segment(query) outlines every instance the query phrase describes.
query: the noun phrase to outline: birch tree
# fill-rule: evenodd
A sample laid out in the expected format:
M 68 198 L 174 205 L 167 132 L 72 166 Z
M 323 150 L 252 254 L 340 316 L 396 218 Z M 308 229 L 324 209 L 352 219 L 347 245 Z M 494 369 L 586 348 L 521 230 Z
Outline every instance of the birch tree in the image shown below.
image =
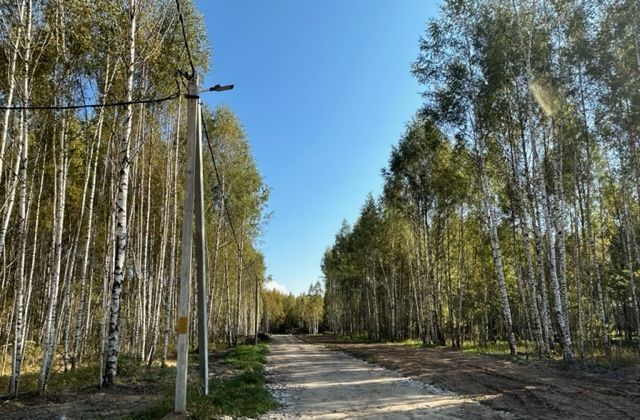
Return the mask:
M 111 298 L 109 322 L 107 355 L 104 372 L 103 385 L 110 386 L 114 383 L 117 371 L 117 364 L 120 347 L 120 332 L 119 328 L 120 300 L 125 274 L 125 257 L 127 249 L 128 230 L 127 219 L 127 205 L 129 181 L 130 157 L 130 143 L 133 124 L 133 105 L 129 104 L 126 108 L 124 118 L 124 127 L 119 146 L 119 168 L 117 192 L 115 202 L 115 238 L 113 285 L 111 291 Z M 135 0 L 130 0 L 126 10 L 129 20 L 128 52 L 127 59 L 125 98 L 127 102 L 131 102 L 133 97 L 134 79 L 136 55 L 137 5 Z

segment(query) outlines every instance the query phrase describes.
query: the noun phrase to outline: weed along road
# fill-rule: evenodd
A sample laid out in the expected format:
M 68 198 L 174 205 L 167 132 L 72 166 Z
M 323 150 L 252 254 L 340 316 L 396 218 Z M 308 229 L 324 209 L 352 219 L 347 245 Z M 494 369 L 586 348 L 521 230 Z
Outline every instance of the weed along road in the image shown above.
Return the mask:
M 379 419 L 447 419 L 451 418 L 478 419 L 495 419 L 510 418 L 506 413 L 495 411 L 476 402 L 432 386 L 404 378 L 393 372 L 356 358 L 340 351 L 335 351 L 321 345 L 307 343 L 293 336 L 274 336 L 267 364 L 267 371 L 270 376 L 272 392 L 283 406 L 280 412 L 263 417 L 272 419 L 287 418 L 312 418 L 331 419 L 356 418 Z

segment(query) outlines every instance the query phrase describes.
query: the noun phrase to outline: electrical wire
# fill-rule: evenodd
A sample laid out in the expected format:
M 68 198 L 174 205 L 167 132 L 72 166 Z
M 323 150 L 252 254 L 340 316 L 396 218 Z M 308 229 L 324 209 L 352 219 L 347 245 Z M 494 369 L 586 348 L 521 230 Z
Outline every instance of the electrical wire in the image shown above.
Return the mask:
M 194 77 L 196 73 L 195 67 L 192 58 L 191 52 L 187 38 L 185 26 L 184 21 L 184 17 L 181 9 L 180 0 L 176 0 L 176 5 L 178 14 L 178 18 L 180 23 L 185 49 L 187 53 L 188 58 L 191 69 L 191 74 L 189 77 L 190 79 Z
M 59 106 L 49 105 L 12 106 L 0 106 L 0 110 L 17 110 L 15 111 L 24 110 L 71 110 L 91 108 L 100 108 L 124 106 L 139 104 L 155 104 L 164 102 L 178 98 L 181 95 L 179 91 L 170 95 L 164 97 L 143 99 L 130 101 L 122 101 L 99 104 L 86 104 L 64 105 Z
M 123 101 L 101 104 L 80 104 L 56 106 L 54 105 L 40 105 L 18 106 L 0 106 L 0 110 L 12 110 L 16 111 L 27 110 L 72 110 L 92 108 L 99 108 L 123 106 L 139 104 L 151 104 L 160 103 L 174 99 L 181 95 L 178 91 L 174 94 L 160 98 L 143 99 L 131 101 Z M 191 50 L 188 43 L 184 21 L 184 17 L 181 9 L 180 0 L 176 0 L 176 4 L 184 45 L 188 58 L 191 69 L 191 74 L 187 76 L 190 80 L 195 76 L 196 72 L 192 57 Z
M 222 199 L 224 211 L 227 217 L 238 252 L 245 270 L 250 272 L 258 279 L 257 273 L 251 267 L 247 266 L 246 262 L 243 257 L 242 250 L 238 238 L 227 202 L 223 195 Z M 222 186 L 220 175 L 211 143 L 204 115 L 203 108 L 201 105 L 200 110 L 200 115 L 203 129 L 213 165 L 216 178 L 219 185 Z
M 218 183 L 222 188 L 222 183 L 219 172 L 215 157 L 209 136 L 207 126 L 204 117 L 204 113 L 201 105 L 200 110 L 200 115 L 203 128 L 208 147 L 211 157 L 216 177 Z M 224 211 L 228 218 L 233 237 L 239 252 L 241 252 L 241 250 L 236 231 L 233 222 L 228 206 L 227 201 L 223 195 L 222 199 Z
M 143 99 L 131 101 L 123 101 L 101 104 L 80 104 L 56 106 L 54 105 L 40 105 L 18 106 L 0 106 L 0 110 L 13 110 L 17 111 L 26 110 L 72 110 L 92 108 L 99 108 L 123 106 L 139 104 L 150 104 L 159 103 L 174 99 L 181 95 L 178 91 L 174 94 L 160 98 Z M 187 38 L 186 30 L 184 22 L 184 16 L 181 9 L 180 0 L 176 0 L 176 4 L 184 45 L 188 58 L 191 70 L 191 74 L 187 75 L 189 79 L 193 78 L 196 73 L 195 66 L 193 62 L 191 51 Z

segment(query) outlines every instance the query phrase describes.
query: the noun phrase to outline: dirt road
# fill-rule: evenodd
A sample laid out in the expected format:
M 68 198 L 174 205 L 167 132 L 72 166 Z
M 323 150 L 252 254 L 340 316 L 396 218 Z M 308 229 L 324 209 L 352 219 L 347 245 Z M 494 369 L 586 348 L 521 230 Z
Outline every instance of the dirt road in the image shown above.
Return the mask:
M 351 344 L 339 343 L 321 335 L 307 338 L 319 344 L 330 344 L 362 359 L 375 359 L 376 364 L 400 373 L 407 377 L 448 390 L 500 412 L 508 413 L 518 419 L 640 419 L 640 367 L 632 367 L 615 370 L 609 370 L 577 363 L 572 366 L 546 361 L 530 361 L 501 357 L 468 354 L 453 350 L 410 347 L 394 344 Z
M 308 418 L 335 419 L 354 418 L 381 419 L 449 419 L 453 418 L 476 419 L 491 419 L 512 418 L 508 414 L 493 410 L 472 400 L 427 384 L 409 380 L 393 372 L 351 356 L 343 352 L 330 350 L 322 346 L 304 342 L 293 336 L 274 336 L 267 365 L 267 371 L 271 378 L 271 390 L 283 406 L 282 412 L 269 414 L 263 418 Z

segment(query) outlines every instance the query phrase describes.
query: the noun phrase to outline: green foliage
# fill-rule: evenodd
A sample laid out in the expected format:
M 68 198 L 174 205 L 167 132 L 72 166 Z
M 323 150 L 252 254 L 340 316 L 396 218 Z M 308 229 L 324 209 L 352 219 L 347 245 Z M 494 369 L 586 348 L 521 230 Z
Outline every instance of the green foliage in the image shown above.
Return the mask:
M 188 391 L 187 400 L 187 410 L 190 418 L 199 419 L 206 419 L 222 415 L 256 417 L 277 407 L 277 404 L 267 389 L 263 369 L 269 347 L 265 344 L 260 344 L 256 346 L 243 345 L 232 348 L 228 351 L 223 359 L 223 363 L 228 363 L 238 370 L 237 374 L 227 379 L 214 379 L 210 384 L 209 395 L 204 395 L 193 387 Z M 153 419 L 162 418 L 173 410 L 173 400 L 171 395 L 142 411 L 133 414 L 128 418 L 135 419 Z
M 114 201 L 124 165 L 122 143 L 127 117 L 126 106 L 62 110 L 32 110 L 25 113 L 27 123 L 22 126 L 19 111 L 6 112 L 9 124 L 0 128 L 8 140 L 2 146 L 0 182 L 0 219 L 9 227 L 0 247 L 8 257 L 2 267 L 4 287 L 0 297 L 1 318 L 5 320 L 19 298 L 17 290 L 22 290 L 25 343 L 22 388 L 31 388 L 31 372 L 40 364 L 42 335 L 45 326 L 41 325 L 53 304 L 52 324 L 64 327 L 56 333 L 55 360 L 49 389 L 56 390 L 56 377 L 66 378 L 76 348 L 82 360 L 99 360 L 103 317 L 110 312 L 110 283 L 113 270 Z M 12 105 L 72 105 L 158 98 L 184 91 L 182 74 L 191 72 L 174 0 L 124 1 L 35 1 L 8 0 L 0 5 L 0 49 L 5 60 L 0 60 L 0 100 L 6 102 L 12 81 L 16 84 Z M 187 123 L 185 100 L 183 95 L 171 101 L 132 106 L 132 132 L 128 141 L 127 244 L 118 329 L 121 355 L 133 354 L 146 365 L 172 352 L 176 289 L 174 280 L 179 272 Z M 259 172 L 242 124 L 227 106 L 204 111 L 221 181 L 217 177 L 207 148 L 203 156 L 208 272 L 212 278 L 226 281 L 210 281 L 207 292 L 210 303 L 224 298 L 226 309 L 210 325 L 210 334 L 218 341 L 244 311 L 254 313 L 254 285 L 264 278 L 265 262 L 257 243 L 267 218 L 266 207 L 269 191 Z M 193 0 L 181 0 L 186 35 L 197 73 L 202 77 L 209 65 L 211 49 L 203 19 Z M 18 201 L 9 213 L 6 200 L 16 191 L 14 163 L 19 161 L 23 127 L 29 143 L 24 186 L 26 191 L 26 235 L 19 235 Z M 0 336 L 7 349 L 2 365 L 10 368 L 16 326 L 10 322 L 0 330 Z M 62 250 L 61 277 L 52 279 L 54 248 Z M 19 7 L 32 4 L 30 25 L 20 21 Z M 52 243 L 55 221 L 64 219 L 60 243 Z M 226 340 L 233 341 L 251 327 L 239 323 Z M 31 26 L 30 61 L 25 63 L 27 44 L 24 30 Z M 133 15 L 137 22 L 133 58 L 130 31 Z M 125 359 L 120 360 L 119 374 L 137 367 Z M 133 59 L 133 86 L 128 87 L 129 61 Z M 16 261 L 24 252 L 24 274 L 20 274 Z M 16 51 L 16 72 L 11 76 L 9 62 Z M 64 195 L 66 205 L 59 211 L 55 208 Z M 58 286 L 58 294 L 52 299 L 54 281 Z M 234 232 L 243 251 L 237 251 Z M 235 310 L 239 302 L 251 302 Z M 30 91 L 23 91 L 27 79 Z M 87 214 L 92 209 L 91 226 Z
M 216 415 L 223 415 L 255 417 L 265 413 L 275 408 L 277 404 L 267 389 L 263 372 L 263 368 L 268 347 L 264 343 L 257 346 L 243 345 L 231 349 L 223 360 L 241 371 L 240 373 L 229 379 L 213 381 L 210 385 L 210 394 L 206 396 L 193 392 L 188 395 L 188 410 L 192 418 L 204 419 Z
M 253 373 L 256 372 L 261 372 L 263 366 L 266 361 L 266 354 L 268 350 L 268 346 L 265 344 L 258 344 L 257 346 L 249 345 L 243 345 L 233 348 L 225 358 L 224 361 L 245 372 Z
M 119 383 L 127 384 L 131 386 L 147 383 L 169 386 L 175 376 L 175 368 L 171 367 L 162 368 L 156 364 L 150 367 L 142 364 L 137 356 L 129 354 L 121 354 L 119 361 Z M 94 361 L 80 365 L 77 369 L 64 371 L 61 365 L 53 366 L 57 370 L 51 377 L 47 389 L 49 393 L 79 391 L 88 387 L 97 386 L 100 366 Z M 24 370 L 26 371 L 21 377 L 21 392 L 38 392 L 38 366 L 27 365 Z M 8 375 L 0 376 L 0 381 L 8 381 Z
M 425 345 L 449 345 L 462 349 L 469 342 L 477 343 L 468 351 L 503 353 L 501 345 L 512 329 L 520 342 L 546 356 L 574 350 L 581 358 L 601 352 L 610 357 L 607 342 L 615 333 L 636 344 L 640 338 L 640 309 L 637 302 L 638 240 L 640 234 L 638 124 L 640 112 L 637 2 L 626 0 L 605 3 L 596 1 L 514 2 L 507 0 L 444 0 L 439 16 L 428 22 L 411 71 L 424 88 L 425 102 L 390 153 L 388 168 L 383 170 L 384 187 L 382 198 L 366 197 L 357 221 L 351 225 L 344 221 L 322 262 L 325 284 L 325 319 L 330 331 L 353 338 L 364 334 L 368 340 L 418 340 Z
M 462 348 L 465 353 L 475 354 L 498 355 L 509 355 L 509 346 L 508 342 L 504 341 L 498 341 L 500 342 L 491 343 L 485 346 L 481 346 L 476 343 L 465 343 Z
M 277 407 L 277 404 L 267 389 L 266 389 L 264 376 L 259 372 L 245 372 L 227 381 L 216 381 L 211 386 L 211 393 L 212 397 L 207 403 L 212 404 L 219 409 L 220 413 L 236 416 L 246 416 L 253 417 L 267 412 Z M 194 407 L 198 405 L 194 401 Z M 194 413 L 199 412 L 195 408 Z
M 269 331 L 283 333 L 295 330 L 305 330 L 310 333 L 315 334 L 319 332 L 320 326 L 323 319 L 324 302 L 323 291 L 320 282 L 316 282 L 309 287 L 309 291 L 296 296 L 290 293 L 285 294 L 277 290 L 268 290 L 263 293 L 263 298 L 265 302 L 265 308 L 268 319 L 268 323 Z

